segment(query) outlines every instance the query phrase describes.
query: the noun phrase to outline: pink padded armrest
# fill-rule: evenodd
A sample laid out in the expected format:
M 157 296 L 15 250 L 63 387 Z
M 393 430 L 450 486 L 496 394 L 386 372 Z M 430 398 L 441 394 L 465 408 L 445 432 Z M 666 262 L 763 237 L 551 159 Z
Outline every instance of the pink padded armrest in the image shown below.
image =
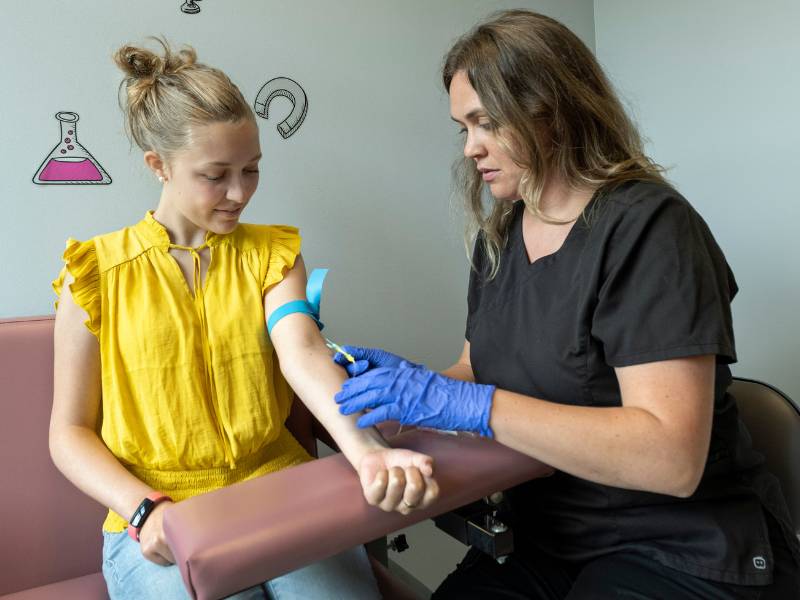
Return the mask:
M 166 534 L 190 594 L 195 598 L 207 600 L 223 597 L 331 555 L 471 502 L 494 492 L 552 472 L 546 465 L 494 442 L 477 438 L 452 436 L 425 431 L 408 431 L 390 439 L 391 445 L 424 452 L 435 458 L 435 475 L 442 491 L 434 505 L 406 516 L 396 513 L 386 513 L 365 503 L 356 473 L 342 454 L 331 456 L 187 500 L 177 504 L 165 512 L 164 521 Z

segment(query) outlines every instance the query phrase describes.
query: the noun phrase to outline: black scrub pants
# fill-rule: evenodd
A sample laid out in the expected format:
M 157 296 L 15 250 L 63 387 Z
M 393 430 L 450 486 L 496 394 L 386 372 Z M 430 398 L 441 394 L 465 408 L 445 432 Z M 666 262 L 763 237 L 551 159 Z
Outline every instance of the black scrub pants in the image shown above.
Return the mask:
M 512 554 L 502 566 L 481 551 L 471 548 L 463 560 L 434 593 L 431 600 L 600 600 L 626 599 L 647 600 L 730 600 L 738 599 L 769 600 L 791 600 L 800 598 L 800 584 L 797 567 L 781 532 L 772 518 L 767 517 L 775 567 L 773 584 L 766 586 L 747 586 L 722 583 L 698 578 L 664 566 L 653 560 L 638 554 L 619 552 L 584 563 L 568 563 L 534 551 L 526 551 L 524 555 Z

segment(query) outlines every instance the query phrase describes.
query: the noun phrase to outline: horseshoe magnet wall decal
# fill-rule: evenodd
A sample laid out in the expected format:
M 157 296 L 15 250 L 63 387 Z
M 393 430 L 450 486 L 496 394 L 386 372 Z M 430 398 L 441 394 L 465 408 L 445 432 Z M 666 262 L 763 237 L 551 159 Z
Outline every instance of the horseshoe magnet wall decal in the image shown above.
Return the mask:
M 254 106 L 255 112 L 264 119 L 268 119 L 268 110 L 270 102 L 277 96 L 287 97 L 292 103 L 293 108 L 289 116 L 278 124 L 277 128 L 284 140 L 294 134 L 303 122 L 306 115 L 308 106 L 306 94 L 301 86 L 292 79 L 284 77 L 278 77 L 267 82 L 258 93 Z

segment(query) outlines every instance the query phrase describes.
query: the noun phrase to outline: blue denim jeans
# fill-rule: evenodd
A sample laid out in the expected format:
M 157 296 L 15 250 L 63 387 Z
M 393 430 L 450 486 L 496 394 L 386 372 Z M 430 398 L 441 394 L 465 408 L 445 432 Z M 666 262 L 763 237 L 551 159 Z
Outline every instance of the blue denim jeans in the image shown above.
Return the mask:
M 358 546 L 342 553 L 275 578 L 255 587 L 249 588 L 228 598 L 236 600 L 304 600 L 313 599 L 372 600 L 381 598 L 364 546 Z M 103 573 L 111 600 L 182 600 L 190 598 L 186 590 L 177 565 L 161 566 L 146 559 L 141 553 L 140 546 L 125 533 L 104 533 L 103 556 Z

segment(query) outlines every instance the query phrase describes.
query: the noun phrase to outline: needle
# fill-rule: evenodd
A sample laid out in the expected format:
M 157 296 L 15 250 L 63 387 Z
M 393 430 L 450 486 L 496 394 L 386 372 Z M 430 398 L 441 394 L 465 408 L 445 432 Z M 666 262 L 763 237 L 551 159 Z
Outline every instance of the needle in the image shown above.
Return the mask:
M 343 348 L 331 340 L 327 338 L 325 338 L 326 343 L 327 347 L 342 354 L 351 364 L 356 362 L 353 356 L 345 351 Z

